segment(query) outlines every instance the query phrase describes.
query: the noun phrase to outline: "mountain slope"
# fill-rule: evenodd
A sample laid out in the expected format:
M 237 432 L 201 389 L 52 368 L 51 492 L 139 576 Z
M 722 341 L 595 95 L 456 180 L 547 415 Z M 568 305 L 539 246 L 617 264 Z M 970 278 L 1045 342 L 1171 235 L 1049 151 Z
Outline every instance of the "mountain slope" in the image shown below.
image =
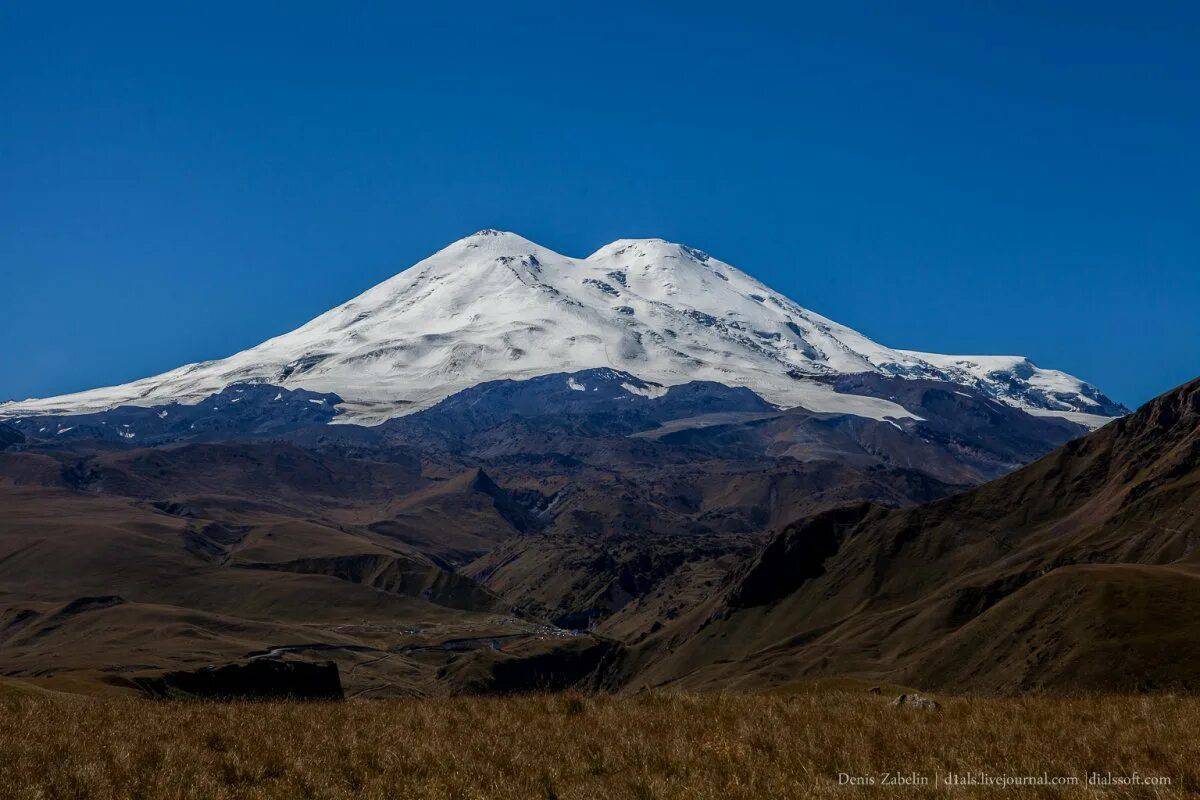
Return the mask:
M 1200 383 L 1199 379 L 1153 401 L 1135 413 L 1065 446 L 1023 469 L 971 491 L 922 506 L 889 510 L 867 503 L 835 509 L 788 526 L 710 600 L 647 643 L 632 667 L 635 685 L 671 683 L 695 686 L 778 683 L 813 674 L 852 674 L 930 688 L 1000 692 L 1065 689 L 1139 690 L 1152 687 L 1199 691 L 1200 529 Z
M 850 415 L 816 414 L 797 408 L 771 414 L 705 415 L 692 419 L 682 419 L 636 435 L 716 454 L 788 458 L 804 461 L 827 459 L 852 464 L 916 470 L 949 484 L 974 485 L 1002 476 L 1086 432 L 1086 428 L 1058 417 L 1039 417 L 995 401 L 970 388 L 928 380 L 891 378 L 870 373 L 839 378 L 833 385 L 841 391 L 866 393 L 902 404 L 920 418 L 878 421 Z
M 881 398 L 837 392 L 818 378 L 856 373 L 872 373 L 964 383 L 1008 404 L 1059 414 L 1087 414 L 1092 425 L 1126 410 L 1089 385 L 1061 373 L 1038 369 L 1024 359 L 937 356 L 892 349 L 802 307 L 735 268 L 692 248 L 655 239 L 617 241 L 580 260 L 563 256 L 508 232 L 482 231 L 454 244 L 295 330 L 225 359 L 194 364 L 128 384 L 51 398 L 0 405 L 0 417 L 91 412 L 126 404 L 194 403 L 235 383 L 260 382 L 338 395 L 343 401 L 338 421 L 374 422 L 429 407 L 450 395 L 483 382 L 602 367 L 625 371 L 660 387 L 701 379 L 751 389 L 774 404 L 819 412 L 850 413 L 877 419 L 913 417 L 903 406 Z
M 658 387 L 627 373 L 599 369 L 479 384 L 428 409 L 375 426 L 328 425 L 337 396 L 239 383 L 194 405 L 127 406 L 88 415 L 21 417 L 0 460 L 0 630 L 10 615 L 21 630 L 0 631 L 0 671 L 29 675 L 56 669 L 82 682 L 135 670 L 194 666 L 308 642 L 343 646 L 335 655 L 352 674 L 357 688 L 394 692 L 461 684 L 457 647 L 517 646 L 518 636 L 571 641 L 570 633 L 541 626 L 542 621 L 635 643 L 716 591 L 723 574 L 754 554 L 769 532 L 799 517 L 857 501 L 892 506 L 926 502 L 1043 453 L 1083 429 L 1065 420 L 1039 419 L 959 386 L 878 376 L 869 390 L 915 410 L 922 420 L 877 421 L 855 416 L 779 410 L 749 390 L 705 381 Z M 58 608 L 82 598 L 115 598 L 125 602 L 74 615 L 61 627 Z M 431 662 L 413 672 L 405 659 L 374 660 L 390 647 L 414 649 Z M 178 639 L 155 642 L 160 624 L 183 630 Z M 413 640 L 428 612 L 438 624 Z M 868 378 L 844 377 L 856 388 Z

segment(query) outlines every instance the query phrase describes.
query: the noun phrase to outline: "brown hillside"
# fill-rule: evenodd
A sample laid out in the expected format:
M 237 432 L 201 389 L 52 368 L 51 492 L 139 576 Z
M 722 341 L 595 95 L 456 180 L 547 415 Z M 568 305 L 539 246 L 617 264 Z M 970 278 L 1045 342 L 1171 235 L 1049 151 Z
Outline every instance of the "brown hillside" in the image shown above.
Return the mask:
M 801 675 L 854 674 L 932 688 L 989 691 L 1168 688 L 1200 691 L 1200 554 L 1200 383 L 1198 379 L 1009 476 L 953 497 L 913 508 L 887 509 L 867 504 L 836 509 L 787 527 L 717 595 L 647 641 L 627 666 L 635 685 L 715 686 L 778 683 Z

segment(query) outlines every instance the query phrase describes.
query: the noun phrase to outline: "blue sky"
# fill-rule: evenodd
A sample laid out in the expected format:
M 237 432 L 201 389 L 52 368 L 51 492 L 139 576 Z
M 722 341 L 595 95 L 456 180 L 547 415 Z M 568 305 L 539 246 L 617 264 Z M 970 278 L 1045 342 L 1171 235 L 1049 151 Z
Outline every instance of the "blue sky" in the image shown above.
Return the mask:
M 1189 4 L 1044 3 L 550 4 L 460 2 L 444 10 L 396 4 L 188 4 L 5 4 L 0 20 L 0 399 L 41 396 L 131 380 L 195 360 L 224 356 L 291 328 L 477 228 L 507 228 L 566 254 L 583 255 L 618 237 L 659 236 L 705 249 L 812 308 L 891 346 L 951 353 L 1018 353 L 1085 378 L 1131 406 L 1200 374 L 1200 8 Z

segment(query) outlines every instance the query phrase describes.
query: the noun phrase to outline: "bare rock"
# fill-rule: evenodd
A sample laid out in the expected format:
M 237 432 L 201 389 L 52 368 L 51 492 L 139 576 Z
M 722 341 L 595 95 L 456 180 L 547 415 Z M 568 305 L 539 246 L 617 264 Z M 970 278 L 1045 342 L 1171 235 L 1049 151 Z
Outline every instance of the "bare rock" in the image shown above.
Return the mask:
M 941 709 L 941 705 L 933 699 L 924 697 L 914 693 L 915 694 L 902 694 L 893 700 L 891 706 L 904 706 L 927 710 L 936 711 Z
M 261 659 L 247 662 L 205 667 L 197 670 L 168 672 L 156 677 L 133 678 L 133 684 L 149 697 L 164 699 L 253 700 L 287 699 L 300 700 L 340 700 L 344 697 L 337 664 L 332 662 L 319 663 L 273 659 Z

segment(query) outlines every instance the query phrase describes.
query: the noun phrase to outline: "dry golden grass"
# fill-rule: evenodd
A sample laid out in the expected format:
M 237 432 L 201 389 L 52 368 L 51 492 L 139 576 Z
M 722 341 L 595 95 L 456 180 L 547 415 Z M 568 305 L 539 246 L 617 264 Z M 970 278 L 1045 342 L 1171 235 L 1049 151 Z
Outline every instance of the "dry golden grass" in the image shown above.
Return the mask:
M 890 708 L 887 697 L 832 688 L 796 694 L 650 694 L 624 698 L 566 695 L 302 704 L 177 704 L 25 694 L 0 697 L 0 798 L 290 798 L 560 798 L 633 798 L 970 797 L 1180 797 L 1200 794 L 1200 700 L 1162 696 L 1079 699 L 948 699 L 939 713 Z M 886 771 L 932 775 L 950 770 L 1008 775 L 1084 775 L 1087 771 L 1166 776 L 1171 787 L 1054 789 L 1038 787 L 974 790 L 934 786 L 906 789 L 837 786 L 838 772 L 877 776 Z

